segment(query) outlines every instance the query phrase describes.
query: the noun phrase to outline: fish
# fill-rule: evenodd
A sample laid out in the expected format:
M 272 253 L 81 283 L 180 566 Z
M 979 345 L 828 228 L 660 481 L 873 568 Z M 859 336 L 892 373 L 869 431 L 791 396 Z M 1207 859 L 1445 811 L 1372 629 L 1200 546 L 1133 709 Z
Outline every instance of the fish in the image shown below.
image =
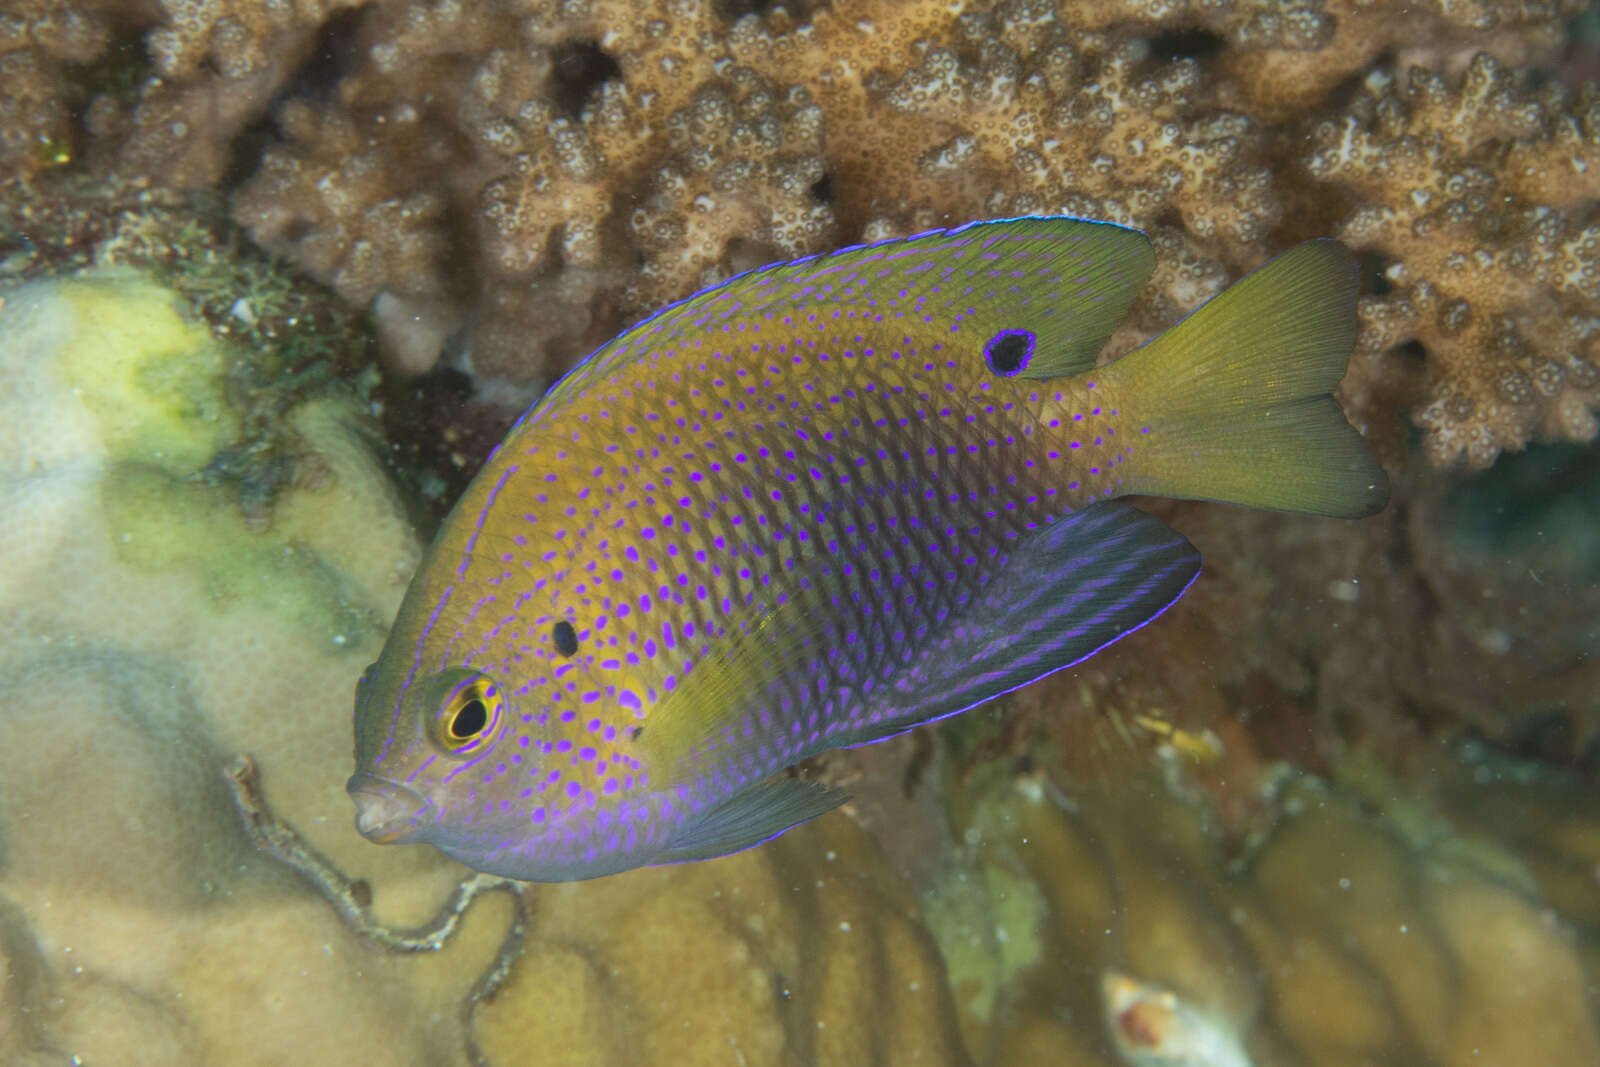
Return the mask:
M 1162 615 L 1199 576 L 1201 555 L 1182 535 L 1124 498 L 1137 495 L 1198 499 L 1350 519 L 1377 513 L 1388 498 L 1384 472 L 1332 396 L 1356 339 L 1357 262 L 1336 240 L 1308 240 L 1260 267 L 1142 346 L 1100 366 L 1096 361 L 1155 267 L 1155 253 L 1143 232 L 1103 221 L 1050 216 L 982 221 L 773 265 L 734 277 L 643 319 L 575 366 L 517 421 L 454 506 L 422 560 L 379 657 L 356 684 L 355 773 L 347 783 L 360 833 L 375 843 L 425 843 L 477 870 L 522 881 L 567 881 L 737 853 L 838 806 L 846 796 L 787 770 L 823 750 L 872 743 L 980 704 L 1079 662 Z

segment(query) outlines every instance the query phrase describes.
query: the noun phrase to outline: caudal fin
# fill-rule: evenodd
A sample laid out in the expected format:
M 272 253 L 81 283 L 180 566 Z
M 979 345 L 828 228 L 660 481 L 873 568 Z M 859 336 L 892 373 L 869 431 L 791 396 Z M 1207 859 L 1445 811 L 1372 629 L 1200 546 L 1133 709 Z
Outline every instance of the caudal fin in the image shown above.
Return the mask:
M 1242 279 L 1167 331 L 1099 372 L 1148 428 L 1130 456 L 1129 490 L 1165 496 L 1215 500 L 1268 508 L 1350 518 L 1374 514 L 1387 503 L 1387 480 L 1363 438 L 1345 419 L 1331 392 L 1343 375 L 1356 337 L 1357 267 L 1351 252 L 1334 240 L 1312 240 L 1296 246 Z

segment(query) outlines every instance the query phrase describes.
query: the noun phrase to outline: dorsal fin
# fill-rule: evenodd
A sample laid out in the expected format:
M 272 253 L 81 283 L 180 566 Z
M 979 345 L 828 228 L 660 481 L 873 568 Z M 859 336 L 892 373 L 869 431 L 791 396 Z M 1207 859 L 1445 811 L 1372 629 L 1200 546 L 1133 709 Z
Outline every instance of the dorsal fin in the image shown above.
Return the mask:
M 1154 269 L 1154 252 L 1143 232 L 1115 224 L 1058 216 L 985 221 L 841 250 L 752 270 L 656 312 L 596 351 L 559 382 L 532 412 L 532 422 L 633 360 L 656 357 L 698 337 L 723 336 L 784 318 L 815 317 L 819 322 L 902 323 L 897 333 L 918 345 L 947 344 L 953 336 L 965 336 L 976 350 L 1007 333 L 1024 338 L 1029 357 L 1015 373 L 1030 378 L 1069 376 L 1089 369 Z M 880 327 L 875 333 L 898 339 Z

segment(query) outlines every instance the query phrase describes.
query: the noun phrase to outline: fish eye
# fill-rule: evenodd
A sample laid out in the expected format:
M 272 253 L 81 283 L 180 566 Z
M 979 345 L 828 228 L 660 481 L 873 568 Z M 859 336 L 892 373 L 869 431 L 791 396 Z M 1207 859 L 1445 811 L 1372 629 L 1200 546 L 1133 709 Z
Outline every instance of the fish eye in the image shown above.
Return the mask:
M 465 742 L 480 735 L 488 724 L 489 718 L 487 709 L 481 699 L 471 699 L 455 710 L 446 728 L 451 740 Z
M 562 620 L 555 623 L 551 633 L 552 641 L 557 652 L 563 656 L 568 657 L 575 655 L 578 649 L 578 641 L 575 629 L 569 621 Z
M 475 750 L 493 735 L 502 715 L 504 702 L 498 687 L 487 676 L 471 671 L 450 671 L 444 680 L 446 684 L 436 715 L 435 738 L 449 755 L 463 755 Z

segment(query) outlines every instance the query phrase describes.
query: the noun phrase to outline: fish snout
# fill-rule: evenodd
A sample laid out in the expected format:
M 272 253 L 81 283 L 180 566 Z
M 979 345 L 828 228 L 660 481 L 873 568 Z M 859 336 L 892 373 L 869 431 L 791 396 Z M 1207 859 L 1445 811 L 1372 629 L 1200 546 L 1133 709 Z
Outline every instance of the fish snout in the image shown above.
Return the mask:
M 356 829 L 367 839 L 379 844 L 404 843 L 415 840 L 428 823 L 431 806 L 427 799 L 410 787 L 363 772 L 353 775 L 347 782 L 346 788 L 356 807 Z

